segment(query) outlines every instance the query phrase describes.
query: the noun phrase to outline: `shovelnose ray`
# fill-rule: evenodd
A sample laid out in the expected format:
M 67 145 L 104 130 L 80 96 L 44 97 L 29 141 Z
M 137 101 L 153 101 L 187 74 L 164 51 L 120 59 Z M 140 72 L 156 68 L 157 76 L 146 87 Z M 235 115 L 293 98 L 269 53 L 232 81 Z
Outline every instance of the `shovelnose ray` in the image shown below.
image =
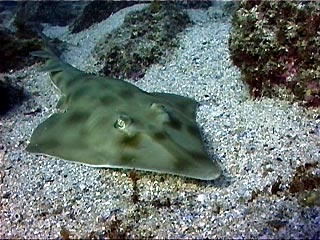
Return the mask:
M 203 143 L 196 121 L 196 101 L 186 97 L 164 93 L 148 93 L 125 81 L 108 77 L 102 77 L 80 71 L 62 60 L 55 54 L 53 49 L 47 45 L 43 51 L 36 51 L 31 54 L 39 57 L 48 58 L 42 70 L 48 71 L 54 84 L 61 92 L 62 96 L 57 105 L 58 111 L 43 122 L 34 130 L 27 151 L 34 153 L 40 153 L 61 158 L 65 160 L 80 163 L 94 167 L 133 169 L 173 174 L 197 179 L 210 180 L 218 178 L 221 174 L 221 170 L 217 163 L 209 158 Z

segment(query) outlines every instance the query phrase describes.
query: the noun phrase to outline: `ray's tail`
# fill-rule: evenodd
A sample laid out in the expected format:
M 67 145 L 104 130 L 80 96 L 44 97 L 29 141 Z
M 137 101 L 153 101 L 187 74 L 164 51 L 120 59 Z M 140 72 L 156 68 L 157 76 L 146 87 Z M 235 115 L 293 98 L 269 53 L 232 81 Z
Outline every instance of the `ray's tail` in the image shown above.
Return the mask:
M 67 82 L 79 76 L 85 75 L 86 73 L 74 67 L 60 58 L 60 53 L 51 43 L 49 38 L 45 35 L 42 32 L 38 31 L 43 40 L 44 45 L 44 49 L 39 51 L 34 51 L 30 53 L 33 56 L 39 57 L 47 59 L 44 66 L 40 67 L 40 71 L 49 72 L 51 79 L 58 88 L 62 90 L 64 89 Z

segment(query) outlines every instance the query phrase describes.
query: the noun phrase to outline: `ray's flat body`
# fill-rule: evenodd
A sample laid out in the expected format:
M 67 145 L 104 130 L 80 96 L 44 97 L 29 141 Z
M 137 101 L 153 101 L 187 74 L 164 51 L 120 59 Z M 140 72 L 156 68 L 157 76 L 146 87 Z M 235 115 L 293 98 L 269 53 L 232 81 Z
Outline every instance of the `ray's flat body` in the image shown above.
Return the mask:
M 48 47 L 43 51 L 33 52 L 35 56 L 47 58 L 46 63 L 42 70 L 49 72 L 52 81 L 61 92 L 62 96 L 57 105 L 59 111 L 53 114 L 36 128 L 27 147 L 27 151 L 34 153 L 40 153 L 58 157 L 70 161 L 98 167 L 133 169 L 173 174 L 197 179 L 210 180 L 218 178 L 221 173 L 219 166 L 209 158 L 203 144 L 200 132 L 197 126 L 195 113 L 197 102 L 189 98 L 172 94 L 160 93 L 148 93 L 129 83 L 122 80 L 106 77 L 102 77 L 80 71 L 62 60 Z

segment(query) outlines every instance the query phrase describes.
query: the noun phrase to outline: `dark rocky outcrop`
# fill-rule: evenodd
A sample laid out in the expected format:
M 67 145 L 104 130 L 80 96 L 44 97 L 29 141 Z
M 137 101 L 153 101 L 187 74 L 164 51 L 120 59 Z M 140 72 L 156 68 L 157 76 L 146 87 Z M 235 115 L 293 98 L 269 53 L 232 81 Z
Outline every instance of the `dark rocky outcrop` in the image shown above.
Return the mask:
M 69 1 L 24 1 L 19 3 L 14 24 L 29 23 L 39 24 L 40 23 L 48 23 L 54 25 L 64 26 L 69 24 L 80 14 L 87 2 L 83 2 L 81 1 L 77 2 Z
M 39 50 L 42 48 L 42 42 L 39 38 L 23 39 L 19 38 L 14 34 L 3 28 L 0 28 L 0 72 L 8 72 L 8 71 L 22 68 L 26 66 L 30 66 L 37 61 L 32 57 L 28 54 L 32 51 Z
M 293 101 L 297 101 L 306 106 L 320 107 L 320 40 L 319 36 L 320 28 L 320 2 L 312 1 L 242 1 L 233 18 L 233 26 L 229 41 L 230 54 L 234 64 L 239 67 L 242 73 L 243 79 L 249 86 L 251 95 L 256 98 L 261 96 L 276 97 Z
M 17 84 L 13 84 L 8 77 L 1 75 L 0 76 L 0 115 L 5 114 L 8 110 L 14 106 L 19 104 L 20 102 L 26 98 L 26 96 L 24 92 L 22 87 L 18 86 Z
M 188 16 L 178 4 L 172 3 L 153 2 L 147 9 L 127 15 L 121 28 L 120 28 L 108 35 L 96 45 L 95 51 L 97 58 L 101 61 L 104 66 L 100 73 L 104 75 L 120 78 L 130 78 L 136 80 L 143 77 L 147 68 L 152 64 L 156 63 L 168 56 L 174 47 L 178 46 L 177 34 L 184 30 L 191 22 Z
M 207 9 L 213 5 L 215 1 L 209 1 L 203 0 L 205 1 L 199 1 L 194 0 L 190 1 L 178 1 L 176 2 L 184 8 L 195 9 Z
M 93 1 L 88 4 L 83 10 L 81 15 L 77 18 L 71 26 L 70 28 L 72 33 L 77 33 L 83 30 L 88 28 L 95 23 L 101 22 L 103 20 L 107 18 L 113 13 L 119 11 L 119 10 L 135 4 L 137 3 L 141 3 L 142 2 L 132 1 Z

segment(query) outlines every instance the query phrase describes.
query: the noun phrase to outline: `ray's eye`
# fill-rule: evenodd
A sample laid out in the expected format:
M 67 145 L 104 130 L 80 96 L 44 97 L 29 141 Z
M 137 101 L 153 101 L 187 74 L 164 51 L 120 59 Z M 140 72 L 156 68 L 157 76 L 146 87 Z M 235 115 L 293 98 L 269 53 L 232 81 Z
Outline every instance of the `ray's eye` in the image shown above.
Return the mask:
M 122 115 L 115 121 L 114 126 L 116 128 L 122 130 L 126 129 L 132 122 L 132 119 L 129 117 L 125 115 Z

